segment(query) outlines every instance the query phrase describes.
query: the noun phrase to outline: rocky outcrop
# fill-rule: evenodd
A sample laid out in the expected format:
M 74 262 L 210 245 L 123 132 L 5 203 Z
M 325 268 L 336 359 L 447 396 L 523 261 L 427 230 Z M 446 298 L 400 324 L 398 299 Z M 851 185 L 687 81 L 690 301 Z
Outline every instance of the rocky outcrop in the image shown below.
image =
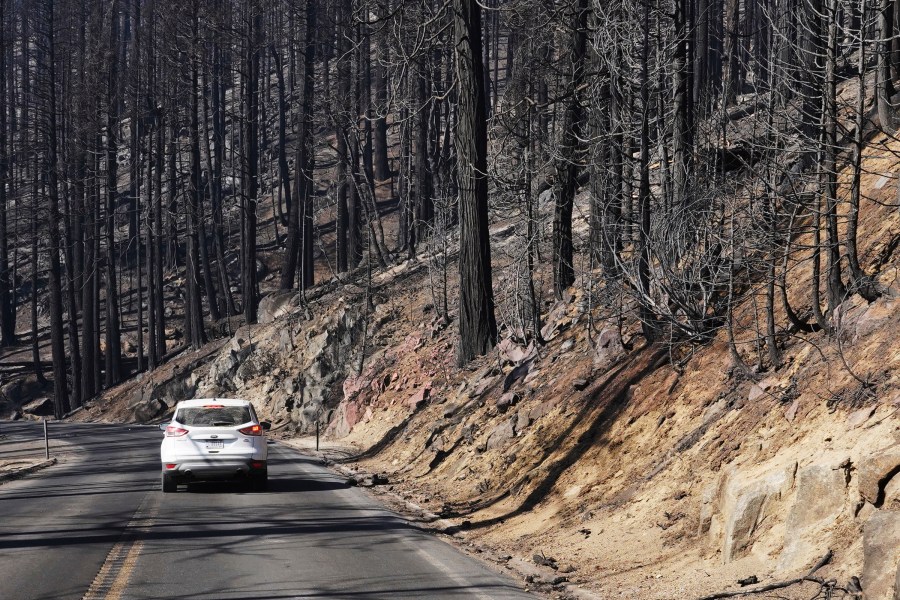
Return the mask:
M 515 427 L 516 421 L 511 418 L 503 421 L 492 430 L 488 436 L 486 443 L 486 449 L 490 450 L 501 447 L 507 442 L 515 437 L 516 431 Z
M 595 370 L 603 370 L 609 368 L 624 355 L 624 349 L 621 341 L 621 337 L 618 329 L 614 327 L 607 327 L 602 330 L 595 342 L 593 362 L 593 366 Z
M 179 401 L 195 397 L 197 389 L 197 382 L 196 371 L 192 368 L 175 370 L 170 378 L 163 382 L 156 385 L 146 385 L 135 388 L 127 408 L 130 414 L 130 420 L 134 422 L 147 422 L 163 414 L 169 407 L 173 407 Z
M 834 466 L 815 464 L 800 469 L 797 476 L 796 493 L 785 524 L 784 548 L 781 556 L 780 565 L 783 570 L 790 570 L 798 565 L 803 565 L 825 554 L 828 549 L 827 540 L 823 539 L 822 532 L 835 522 L 848 503 L 846 471 L 838 465 Z
M 240 328 L 211 361 L 208 371 L 197 382 L 196 396 L 239 396 L 253 401 L 262 415 L 278 424 L 288 424 L 292 430 L 306 432 L 315 430 L 316 424 L 325 425 L 341 397 L 340 384 L 358 359 L 362 338 L 364 323 L 356 312 L 341 305 L 311 321 L 281 317 L 297 312 L 289 296 L 276 294 L 271 296 L 260 312 L 275 320 L 272 324 Z
M 886 486 L 892 478 L 900 475 L 900 443 L 873 454 L 862 461 L 858 468 L 859 484 L 859 492 L 864 500 L 877 507 L 882 506 L 885 501 L 885 494 Z
M 269 294 L 260 300 L 258 311 L 258 322 L 261 324 L 271 323 L 286 315 L 291 313 L 297 307 L 299 295 L 296 291 L 279 291 Z
M 866 600 L 897 600 L 900 586 L 897 586 L 897 574 L 900 564 L 900 511 L 875 511 L 863 527 L 863 542 L 864 562 L 861 580 Z
M 33 400 L 22 405 L 21 409 L 24 414 L 39 417 L 46 417 L 54 415 L 54 406 L 53 401 L 49 398 L 46 397 Z
M 754 479 L 735 477 L 726 483 L 719 504 L 718 517 L 721 521 L 720 526 L 710 526 L 711 535 L 722 535 L 722 557 L 725 562 L 730 562 L 748 554 L 757 540 L 759 527 L 767 516 L 778 513 L 783 495 L 789 490 L 793 482 L 792 472 L 786 470 L 782 470 Z

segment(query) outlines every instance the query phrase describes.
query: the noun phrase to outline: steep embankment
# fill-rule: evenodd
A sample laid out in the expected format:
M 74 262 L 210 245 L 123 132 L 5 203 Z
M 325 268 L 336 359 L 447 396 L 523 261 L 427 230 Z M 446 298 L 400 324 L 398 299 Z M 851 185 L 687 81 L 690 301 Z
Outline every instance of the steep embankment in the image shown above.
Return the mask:
M 536 559 L 604 597 L 689 598 L 737 586 L 737 580 L 754 576 L 763 584 L 803 575 L 831 549 L 831 562 L 815 574 L 844 588 L 858 575 L 870 600 L 891 600 L 896 596 L 900 551 L 900 284 L 897 280 L 900 219 L 888 205 L 897 189 L 879 182 L 898 167 L 891 153 L 877 152 L 862 183 L 869 192 L 860 231 L 862 265 L 885 290 L 871 305 L 855 294 L 844 303 L 834 322 L 838 334 L 781 332 L 782 367 L 757 375 L 733 365 L 724 330 L 706 345 L 687 348 L 645 344 L 637 325 L 599 322 L 580 286 L 543 314 L 545 346 L 522 348 L 505 335 L 496 352 L 460 370 L 454 366 L 455 327 L 435 314 L 428 261 L 405 263 L 375 277 L 369 290 L 351 285 L 324 291 L 300 307 L 294 294 L 269 295 L 262 308 L 263 324 L 239 329 L 229 341 L 180 358 L 166 369 L 118 389 L 84 413 L 84 418 L 150 419 L 184 395 L 238 395 L 252 399 L 285 437 L 310 432 L 318 419 L 329 437 L 361 451 L 355 461 L 363 470 L 385 472 L 394 492 L 455 523 L 467 540 L 514 564 Z M 736 311 L 739 349 L 750 357 L 762 315 L 750 296 Z M 791 264 L 788 294 L 795 306 L 807 305 L 811 273 L 809 260 Z M 810 581 L 779 592 L 784 597 L 811 597 L 819 583 Z

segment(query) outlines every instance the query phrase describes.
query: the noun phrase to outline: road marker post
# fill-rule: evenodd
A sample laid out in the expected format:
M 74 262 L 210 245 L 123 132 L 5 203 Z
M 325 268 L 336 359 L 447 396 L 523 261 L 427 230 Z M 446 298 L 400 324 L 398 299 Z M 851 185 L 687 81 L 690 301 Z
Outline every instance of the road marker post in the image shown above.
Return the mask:
M 48 423 L 45 418 L 43 421 L 43 430 L 45 446 L 45 456 L 48 461 L 50 457 L 49 448 L 48 427 Z

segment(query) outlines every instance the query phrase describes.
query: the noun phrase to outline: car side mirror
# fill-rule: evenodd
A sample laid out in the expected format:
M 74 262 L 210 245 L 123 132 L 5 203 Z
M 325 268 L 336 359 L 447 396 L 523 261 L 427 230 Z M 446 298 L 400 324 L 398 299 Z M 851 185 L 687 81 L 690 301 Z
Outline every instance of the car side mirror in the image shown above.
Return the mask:
M 259 423 L 263 430 L 267 431 L 271 429 L 271 423 L 266 421 L 263 421 Z

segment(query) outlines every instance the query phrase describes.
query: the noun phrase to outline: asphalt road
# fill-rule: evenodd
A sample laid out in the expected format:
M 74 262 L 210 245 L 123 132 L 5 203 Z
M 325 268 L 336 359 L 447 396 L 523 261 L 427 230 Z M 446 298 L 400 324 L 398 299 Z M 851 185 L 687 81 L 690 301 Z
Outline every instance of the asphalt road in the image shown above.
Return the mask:
M 196 484 L 173 495 L 160 493 L 158 451 L 161 434 L 155 427 L 53 424 L 50 433 L 75 445 L 63 461 L 38 473 L 0 485 L 0 597 L 4 600 L 77 599 L 91 600 L 183 598 L 238 599 L 337 598 L 341 599 L 450 598 L 508 599 L 532 598 L 517 582 L 468 557 L 440 539 L 416 529 L 357 488 L 348 487 L 341 478 L 291 448 L 275 443 L 270 446 L 269 492 L 251 493 L 229 483 Z M 33 423 L 0 423 L 0 446 L 40 436 L 40 427 Z

